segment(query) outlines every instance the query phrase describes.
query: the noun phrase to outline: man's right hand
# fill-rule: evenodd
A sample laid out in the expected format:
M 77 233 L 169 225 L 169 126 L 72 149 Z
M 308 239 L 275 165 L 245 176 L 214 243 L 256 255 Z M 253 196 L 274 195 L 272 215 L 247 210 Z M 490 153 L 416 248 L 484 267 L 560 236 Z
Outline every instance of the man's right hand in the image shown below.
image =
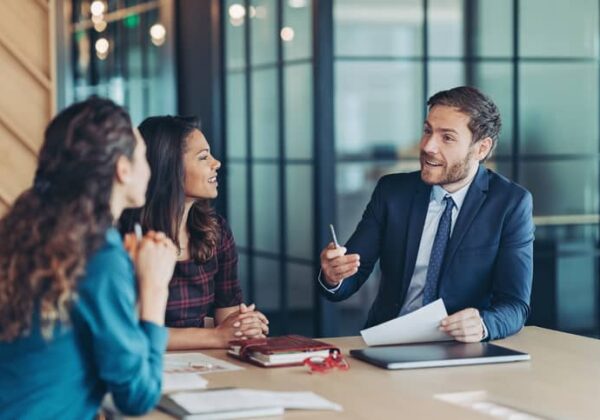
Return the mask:
M 332 242 L 323 250 L 320 255 L 321 269 L 323 274 L 322 279 L 329 286 L 334 287 L 341 283 L 344 279 L 353 275 L 357 272 L 360 265 L 360 258 L 359 254 L 352 254 L 346 255 L 347 251 L 345 247 L 336 248 Z

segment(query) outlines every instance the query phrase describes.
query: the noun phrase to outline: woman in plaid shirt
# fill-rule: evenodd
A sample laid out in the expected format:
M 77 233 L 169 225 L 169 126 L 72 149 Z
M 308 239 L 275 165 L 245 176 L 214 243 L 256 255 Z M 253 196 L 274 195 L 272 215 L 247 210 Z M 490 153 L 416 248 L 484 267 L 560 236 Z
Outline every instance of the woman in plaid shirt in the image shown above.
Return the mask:
M 268 332 L 268 321 L 263 314 L 255 310 L 254 305 L 244 306 L 237 275 L 237 251 L 232 233 L 224 218 L 215 214 L 209 202 L 218 196 L 217 172 L 222 164 L 210 154 L 210 146 L 198 127 L 197 119 L 174 116 L 149 117 L 138 127 L 147 144 L 147 156 L 152 173 L 148 187 L 146 203 L 143 208 L 126 213 L 121 220 L 122 230 L 129 231 L 137 220 L 145 230 L 157 230 L 165 232 L 179 248 L 178 261 L 170 284 L 165 323 L 169 328 L 168 350 L 176 350 L 198 348 L 224 348 L 234 339 L 264 337 Z M 204 328 L 206 317 L 213 317 L 217 328 Z

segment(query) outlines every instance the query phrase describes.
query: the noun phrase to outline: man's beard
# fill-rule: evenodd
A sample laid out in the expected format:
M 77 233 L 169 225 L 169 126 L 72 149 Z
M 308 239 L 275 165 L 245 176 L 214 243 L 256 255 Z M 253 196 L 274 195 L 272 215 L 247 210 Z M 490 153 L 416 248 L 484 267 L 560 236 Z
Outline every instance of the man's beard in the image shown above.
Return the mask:
M 473 150 L 469 150 L 468 154 L 462 161 L 458 162 L 447 168 L 444 174 L 442 179 L 430 184 L 434 185 L 438 185 L 442 186 L 455 183 L 463 180 L 468 177 L 471 169 L 469 166 L 469 162 L 473 154 Z M 421 158 L 426 159 L 428 155 L 421 151 Z M 424 178 L 423 180 L 424 182 L 429 183 Z

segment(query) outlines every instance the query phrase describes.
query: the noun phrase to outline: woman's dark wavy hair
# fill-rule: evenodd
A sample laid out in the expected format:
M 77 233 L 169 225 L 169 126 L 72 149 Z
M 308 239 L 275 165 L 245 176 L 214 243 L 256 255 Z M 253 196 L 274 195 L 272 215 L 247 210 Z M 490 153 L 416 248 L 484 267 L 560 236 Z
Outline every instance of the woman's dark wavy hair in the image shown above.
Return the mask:
M 11 341 L 30 332 L 34 315 L 39 312 L 41 331 L 44 337 L 51 338 L 57 322 L 68 323 L 70 306 L 76 297 L 77 280 L 83 275 L 88 258 L 104 244 L 106 231 L 113 222 L 110 203 L 117 161 L 123 155 L 132 160 L 136 142 L 128 113 L 110 100 L 93 97 L 85 101 L 72 105 L 57 115 L 46 128 L 44 141 L 39 154 L 38 165 L 33 186 L 22 193 L 0 223 L 0 341 Z
M 132 231 L 135 222 L 139 221 L 144 230 L 162 231 L 179 247 L 178 232 L 182 223 L 186 223 L 190 237 L 189 248 L 190 255 L 199 263 L 206 262 L 215 255 L 219 236 L 219 227 L 217 218 L 209 200 L 197 200 L 191 207 L 187 220 L 183 221 L 185 198 L 185 171 L 183 157 L 187 147 L 187 140 L 194 130 L 199 130 L 198 120 L 193 117 L 169 116 L 156 116 L 145 119 L 138 128 L 145 140 L 147 148 L 147 157 L 152 173 L 148 186 L 145 206 L 139 209 L 125 211 L 121 219 L 121 233 Z

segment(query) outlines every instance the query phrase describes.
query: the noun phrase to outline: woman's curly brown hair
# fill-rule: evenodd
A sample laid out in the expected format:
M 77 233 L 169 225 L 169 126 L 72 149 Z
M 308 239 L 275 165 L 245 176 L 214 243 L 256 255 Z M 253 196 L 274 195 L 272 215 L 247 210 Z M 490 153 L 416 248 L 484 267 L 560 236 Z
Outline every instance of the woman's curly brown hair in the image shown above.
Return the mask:
M 121 218 L 120 223 L 122 233 L 131 231 L 135 222 L 139 222 L 146 231 L 150 229 L 164 232 L 179 247 L 178 232 L 182 223 L 186 223 L 190 235 L 189 250 L 191 256 L 199 263 L 204 263 L 215 256 L 219 238 L 219 222 L 209 200 L 198 200 L 192 206 L 186 221 L 182 221 L 185 204 L 185 194 L 184 190 L 185 174 L 183 158 L 187 145 L 187 140 L 194 130 L 199 130 L 198 120 L 192 117 L 170 116 L 156 116 L 145 119 L 138 127 L 147 145 L 147 157 L 152 173 L 147 190 L 145 207 L 134 210 L 126 210 Z
M 93 97 L 69 107 L 56 116 L 47 127 L 39 156 L 34 185 L 19 196 L 10 210 L 0 221 L 0 327 L 0 341 L 10 341 L 30 332 L 34 315 L 38 316 L 43 336 L 49 339 L 58 323 L 68 323 L 70 307 L 76 297 L 77 282 L 84 273 L 87 260 L 105 242 L 105 233 L 113 222 L 110 203 L 117 160 L 121 156 L 132 158 L 136 142 L 128 113 L 110 100 Z

